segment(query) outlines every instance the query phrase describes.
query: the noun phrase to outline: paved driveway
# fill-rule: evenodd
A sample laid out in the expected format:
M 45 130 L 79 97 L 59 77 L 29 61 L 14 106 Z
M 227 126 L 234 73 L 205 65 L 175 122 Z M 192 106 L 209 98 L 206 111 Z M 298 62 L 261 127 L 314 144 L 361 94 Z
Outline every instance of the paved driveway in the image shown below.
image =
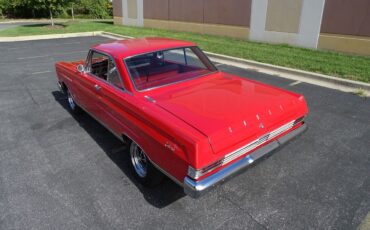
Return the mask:
M 223 65 L 218 67 L 227 71 L 304 94 L 310 107 L 310 115 L 307 120 L 310 129 L 301 137 L 292 141 L 267 159 L 260 162 L 226 184 L 204 197 L 194 200 L 184 195 L 179 187 L 168 179 L 159 188 L 147 189 L 136 182 L 130 169 L 127 149 L 110 133 L 86 114 L 75 118 L 68 112 L 65 98 L 57 89 L 53 63 L 60 60 L 84 59 L 89 45 L 107 40 L 100 37 L 77 38 L 10 43 L 0 43 L 0 229 L 190 229 L 198 228 L 205 229 L 355 229 L 370 211 L 370 101 L 357 96 L 303 83 L 296 83 L 283 79 Z
M 0 23 L 0 31 L 5 29 L 12 28 L 23 25 L 31 25 L 38 24 L 42 24 L 44 23 L 30 22 L 14 22 L 12 23 Z

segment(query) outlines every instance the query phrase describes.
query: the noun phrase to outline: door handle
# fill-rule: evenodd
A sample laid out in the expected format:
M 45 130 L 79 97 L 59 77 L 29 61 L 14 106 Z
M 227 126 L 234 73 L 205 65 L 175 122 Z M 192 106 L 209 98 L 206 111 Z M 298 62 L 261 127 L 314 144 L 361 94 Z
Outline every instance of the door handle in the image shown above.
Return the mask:
M 102 87 L 96 84 L 94 87 L 96 90 L 100 90 L 101 88 Z

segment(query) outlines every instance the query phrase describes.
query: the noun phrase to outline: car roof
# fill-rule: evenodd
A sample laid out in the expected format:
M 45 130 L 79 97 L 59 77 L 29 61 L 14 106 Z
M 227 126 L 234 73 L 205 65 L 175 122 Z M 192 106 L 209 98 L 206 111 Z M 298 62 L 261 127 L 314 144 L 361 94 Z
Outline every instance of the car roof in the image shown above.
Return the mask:
M 191 42 L 173 39 L 167 38 L 162 38 L 150 37 L 148 38 L 140 38 L 120 40 L 104 43 L 99 44 L 92 46 L 92 49 L 108 54 L 116 58 L 125 58 L 137 55 L 160 50 L 171 49 L 179 47 L 186 47 L 193 46 L 197 45 Z

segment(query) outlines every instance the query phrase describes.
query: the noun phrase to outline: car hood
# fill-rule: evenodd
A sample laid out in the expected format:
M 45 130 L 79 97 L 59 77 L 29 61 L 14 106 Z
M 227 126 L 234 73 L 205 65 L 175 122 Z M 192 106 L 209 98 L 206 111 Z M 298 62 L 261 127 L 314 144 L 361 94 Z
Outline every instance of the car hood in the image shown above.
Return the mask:
M 196 84 L 174 90 L 164 91 L 156 94 L 150 95 L 156 102 L 156 104 L 184 121 L 208 137 L 209 141 L 214 153 L 218 153 L 224 149 L 262 134 L 284 123 L 290 121 L 297 116 L 300 101 L 304 101 L 302 96 L 257 82 L 230 75 L 225 73 L 219 72 L 204 80 L 197 81 Z

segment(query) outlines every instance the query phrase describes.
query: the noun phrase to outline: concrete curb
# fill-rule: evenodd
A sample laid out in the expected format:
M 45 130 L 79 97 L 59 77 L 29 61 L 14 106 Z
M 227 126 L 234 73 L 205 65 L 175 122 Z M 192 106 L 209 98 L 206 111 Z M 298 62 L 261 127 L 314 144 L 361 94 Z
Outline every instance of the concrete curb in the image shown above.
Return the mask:
M 281 74 L 297 75 L 301 77 L 313 79 L 315 80 L 328 82 L 333 84 L 337 84 L 342 86 L 370 91 L 370 84 L 356 81 L 338 78 L 332 76 L 321 74 L 306 71 L 273 65 L 254 61 L 245 59 L 238 58 L 209 52 L 205 52 L 209 57 L 214 58 L 221 59 L 251 66 L 277 72 Z
M 117 34 L 108 32 L 102 31 L 100 35 L 101 36 L 102 36 L 115 39 L 130 39 L 134 38 L 134 37 L 122 35 Z
M 11 37 L 0 37 L 0 42 L 8 42 L 25 41 L 38 40 L 55 39 L 62 38 L 79 37 L 94 36 L 98 36 L 102 34 L 102 31 L 93 31 L 95 32 L 91 32 L 71 33 L 58 34 L 42 35 L 25 36 Z
M 359 90 L 367 91 L 367 94 L 370 95 L 370 84 L 361 82 L 338 78 L 331 76 L 300 70 L 268 64 L 245 59 L 238 58 L 209 52 L 205 52 L 212 60 L 223 64 L 235 66 L 242 68 L 249 69 L 276 76 L 304 82 L 321 86 L 335 89 L 347 92 L 355 92 Z M 29 36 L 11 37 L 0 37 L 0 42 L 7 42 L 22 41 L 35 40 L 52 39 L 87 36 L 101 36 L 113 39 L 130 39 L 135 37 L 121 35 L 113 33 L 101 31 L 94 31 L 92 32 L 73 33 L 42 35 Z
M 0 37 L 0 42 L 9 42 L 26 41 L 39 40 L 54 39 L 67 38 L 76 37 L 97 36 L 101 36 L 110 38 L 115 39 L 128 39 L 133 38 L 133 37 L 116 34 L 108 32 L 100 31 L 94 31 L 90 32 L 70 33 L 57 34 L 43 35 L 22 36 L 12 37 Z
M 50 19 L 41 19 L 39 20 L 14 20 L 4 21 L 0 21 L 0 24 L 9 24 L 26 23 L 50 23 Z M 59 20 L 54 20 L 55 23 L 60 23 L 68 21 L 66 20 L 68 19 L 62 20 L 57 19 Z
M 46 19 L 46 18 L 44 19 L 19 19 L 0 21 L 0 24 L 9 24 L 26 23 L 50 23 L 50 19 Z M 75 19 L 75 21 L 89 22 L 90 21 L 113 21 L 113 19 Z M 70 19 L 54 19 L 54 22 L 57 23 L 62 23 L 70 21 L 73 21 L 71 17 Z

